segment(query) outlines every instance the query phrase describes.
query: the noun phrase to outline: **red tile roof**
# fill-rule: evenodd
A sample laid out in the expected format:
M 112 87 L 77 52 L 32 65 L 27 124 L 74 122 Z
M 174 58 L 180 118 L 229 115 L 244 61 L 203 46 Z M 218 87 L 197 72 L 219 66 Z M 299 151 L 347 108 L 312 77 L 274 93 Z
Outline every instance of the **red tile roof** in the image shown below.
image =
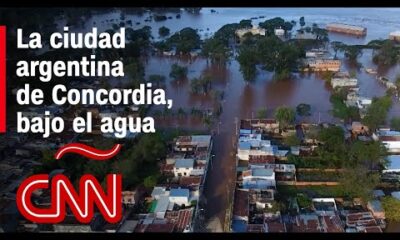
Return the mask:
M 235 194 L 234 203 L 234 207 L 233 214 L 237 216 L 246 217 L 248 217 L 249 213 L 249 192 L 247 191 L 236 189 Z
M 265 155 L 261 155 L 257 156 L 253 155 L 250 155 L 249 158 L 249 164 L 266 164 L 275 163 L 276 158 L 274 157 L 276 156 Z
M 191 224 L 193 214 L 193 210 L 192 208 L 190 209 L 185 209 L 177 211 L 173 211 L 167 212 L 165 217 L 168 221 L 170 223 L 175 225 L 175 230 L 178 232 L 183 232 L 186 227 Z
M 322 224 L 324 228 L 325 232 L 331 233 L 344 232 L 343 226 L 342 226 L 340 218 L 338 216 L 334 215 L 335 216 L 323 216 L 322 219 Z
M 188 177 L 181 177 L 179 181 L 179 185 L 183 187 L 196 186 L 200 185 L 201 181 L 202 178 L 199 176 L 192 176 Z
M 381 228 L 377 226 L 370 226 L 365 228 L 365 233 L 381 233 L 383 232 Z

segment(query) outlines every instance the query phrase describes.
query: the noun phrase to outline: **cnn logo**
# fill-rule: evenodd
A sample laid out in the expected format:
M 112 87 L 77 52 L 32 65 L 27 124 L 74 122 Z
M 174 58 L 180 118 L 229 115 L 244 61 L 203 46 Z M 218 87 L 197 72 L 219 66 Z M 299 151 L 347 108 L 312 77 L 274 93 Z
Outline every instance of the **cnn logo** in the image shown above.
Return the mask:
M 48 174 L 38 174 L 30 177 L 24 180 L 18 189 L 17 194 L 17 206 L 21 214 L 27 219 L 33 222 L 40 223 L 59 223 L 64 220 L 66 213 L 66 206 L 68 205 L 77 220 L 82 223 L 89 223 L 92 219 L 94 215 L 94 208 L 95 204 L 107 222 L 112 223 L 116 223 L 120 221 L 122 217 L 122 176 L 119 174 L 108 174 L 106 178 L 107 188 L 107 193 L 102 189 L 101 185 L 94 176 L 87 174 L 82 176 L 79 183 L 79 192 L 77 192 L 68 178 L 64 175 L 60 174 L 56 175 L 50 180 Z M 100 151 L 81 144 L 70 144 L 60 149 L 56 155 L 56 159 L 61 158 L 63 154 L 70 152 L 78 153 L 96 160 L 106 160 L 116 155 L 120 148 L 117 144 L 112 151 Z M 38 208 L 32 201 L 32 194 L 39 189 L 47 189 L 50 187 L 51 193 L 51 206 L 48 208 Z

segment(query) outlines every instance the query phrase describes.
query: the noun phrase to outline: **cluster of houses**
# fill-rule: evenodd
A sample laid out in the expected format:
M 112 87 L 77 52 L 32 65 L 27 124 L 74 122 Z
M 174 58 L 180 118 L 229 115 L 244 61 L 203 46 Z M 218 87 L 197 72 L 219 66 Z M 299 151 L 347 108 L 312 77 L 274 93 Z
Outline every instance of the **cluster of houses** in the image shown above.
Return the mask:
M 272 136 L 279 133 L 279 123 L 272 119 L 250 119 L 241 121 L 240 128 L 238 136 L 236 160 L 237 164 L 237 178 L 233 204 L 232 223 L 231 227 L 233 232 L 286 232 L 286 228 L 281 216 L 278 204 L 275 200 L 277 181 L 285 180 L 290 181 L 295 180 L 295 166 L 292 164 L 280 164 L 276 163 L 277 159 L 285 159 L 290 150 L 281 149 L 272 143 L 271 139 L 265 139 L 266 132 Z
M 283 196 L 277 191 L 277 186 L 282 185 L 303 186 L 324 185 L 328 186 L 331 182 L 303 182 L 298 176 L 299 170 L 311 170 L 309 169 L 297 169 L 295 165 L 287 163 L 288 155 L 307 156 L 318 147 L 319 143 L 317 139 L 318 132 L 330 124 L 302 124 L 287 132 L 279 131 L 279 123 L 272 119 L 249 119 L 241 121 L 237 145 L 236 165 L 237 175 L 231 218 L 231 232 L 365 232 L 382 232 L 386 228 L 385 213 L 382 206 L 381 199 L 387 194 L 400 200 L 400 191 L 389 192 L 381 190 L 374 190 L 372 200 L 364 203 L 361 199 L 325 198 L 311 198 L 310 207 L 304 208 L 299 203 L 297 197 Z M 373 133 L 360 122 L 353 122 L 352 124 L 340 125 L 345 132 L 345 139 L 356 138 L 362 141 L 381 141 L 391 155 L 387 156 L 389 163 L 386 169 L 381 171 L 382 181 L 395 182 L 400 182 L 400 155 L 395 155 L 400 152 L 400 132 L 382 128 Z M 291 134 L 296 134 L 302 142 L 298 147 L 288 147 L 280 143 L 281 139 Z M 287 199 L 282 202 L 282 196 Z
M 365 116 L 366 110 L 372 103 L 372 99 L 370 98 L 364 97 L 359 95 L 359 91 L 358 80 L 356 77 L 352 77 L 348 72 L 338 72 L 333 75 L 333 76 L 330 81 L 330 83 L 333 89 L 339 89 L 343 88 L 347 89 L 347 95 L 345 101 L 346 106 L 349 107 L 355 107 L 359 109 L 360 115 L 362 119 Z
M 192 232 L 195 226 L 199 210 L 199 205 L 203 192 L 203 188 L 207 173 L 207 170 L 211 160 L 212 138 L 210 135 L 190 135 L 188 136 L 181 136 L 174 140 L 173 147 L 165 160 L 160 166 L 160 171 L 165 177 L 165 182 L 155 186 L 148 197 L 142 198 L 142 202 L 147 206 L 149 206 L 146 213 L 141 213 L 133 232 Z

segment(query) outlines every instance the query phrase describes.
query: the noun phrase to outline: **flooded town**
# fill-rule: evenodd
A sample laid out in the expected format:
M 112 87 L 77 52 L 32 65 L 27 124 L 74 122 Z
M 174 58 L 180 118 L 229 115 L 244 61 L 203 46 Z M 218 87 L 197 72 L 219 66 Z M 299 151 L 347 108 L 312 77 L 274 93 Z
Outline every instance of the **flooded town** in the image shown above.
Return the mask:
M 7 133 L 0 135 L 0 232 L 83 232 L 134 233 L 160 232 L 175 233 L 211 232 L 294 233 L 302 232 L 337 233 L 369 233 L 400 232 L 400 18 L 400 9 L 392 8 L 129 8 L 88 9 L 42 9 L 32 12 L 28 9 L 0 9 L 0 23 L 8 26 L 7 85 Z M 17 210 L 16 193 L 22 181 L 33 174 L 67 175 L 74 186 L 79 186 L 79 176 L 92 173 L 104 186 L 106 175 L 111 172 L 122 174 L 122 221 L 110 224 L 97 211 L 90 223 L 82 224 L 67 208 L 65 221 L 55 224 L 43 224 L 25 219 Z M 171 109 L 161 105 L 103 104 L 70 104 L 60 107 L 45 98 L 43 106 L 18 106 L 15 93 L 28 82 L 50 94 L 53 86 L 62 82 L 70 89 L 136 89 L 143 83 L 165 90 L 166 97 L 174 102 Z M 17 78 L 13 68 L 20 59 L 34 60 L 43 59 L 74 60 L 93 54 L 100 60 L 123 61 L 126 75 L 119 77 L 57 77 L 45 84 L 30 78 Z M 122 27 L 126 33 L 126 49 L 34 49 L 22 51 L 15 46 L 18 27 L 27 32 L 41 31 L 43 35 L 63 30 L 66 25 L 69 32 L 85 33 L 96 27 L 99 32 L 117 33 Z M 124 138 L 99 131 L 102 118 L 114 119 L 122 116 L 136 118 L 153 117 L 156 133 L 124 132 Z M 78 155 L 68 155 L 57 161 L 53 157 L 58 148 L 73 142 L 83 143 L 101 149 L 109 149 L 115 144 L 122 144 L 121 153 L 107 161 L 89 161 Z M 39 134 L 17 133 L 17 110 L 28 118 L 61 117 L 65 122 L 65 133 L 50 133 L 48 139 Z M 76 134 L 72 129 L 72 119 L 90 113 L 93 117 L 93 132 Z M 32 193 L 32 201 L 37 208 L 46 208 L 52 205 L 50 188 Z

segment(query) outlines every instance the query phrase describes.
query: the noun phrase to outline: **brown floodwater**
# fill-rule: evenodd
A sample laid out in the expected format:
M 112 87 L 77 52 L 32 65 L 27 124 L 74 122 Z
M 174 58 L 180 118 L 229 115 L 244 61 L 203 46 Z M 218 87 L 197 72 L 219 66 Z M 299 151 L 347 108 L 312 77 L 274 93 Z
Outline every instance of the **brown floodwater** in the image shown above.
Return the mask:
M 278 106 L 285 105 L 295 107 L 300 103 L 310 104 L 312 108 L 312 115 L 306 120 L 314 122 L 322 121 L 339 122 L 339 120 L 332 117 L 330 113 L 331 107 L 329 100 L 331 89 L 322 78 L 316 74 L 304 73 L 295 74 L 293 79 L 278 81 L 273 80 L 271 73 L 260 70 L 254 82 L 250 83 L 245 82 L 239 69 L 239 64 L 233 59 L 225 65 L 212 64 L 199 57 L 191 60 L 172 57 L 151 56 L 146 63 L 145 69 L 146 75 L 159 74 L 167 77 L 166 86 L 166 92 L 168 97 L 174 100 L 173 109 L 183 108 L 187 111 L 193 107 L 201 109 L 211 109 L 214 101 L 207 95 L 194 95 L 190 93 L 190 79 L 205 74 L 210 74 L 213 79 L 212 85 L 214 89 L 223 91 L 225 96 L 222 102 L 223 110 L 219 120 L 214 124 L 213 129 L 219 129 L 219 133 L 215 137 L 214 150 L 215 157 L 207 177 L 205 192 L 207 203 L 205 212 L 208 219 L 219 219 L 223 227 L 225 222 L 225 215 L 230 202 L 235 180 L 235 119 L 248 118 L 256 115 L 257 110 L 267 107 L 268 115 L 272 118 L 273 110 Z M 144 22 L 150 13 L 146 13 L 142 16 L 132 15 L 126 15 L 125 20 L 132 20 L 134 29 L 148 25 L 152 27 L 153 36 L 158 39 L 158 27 L 165 26 L 170 28 L 172 33 L 186 27 L 198 29 L 203 38 L 209 36 L 223 25 L 254 17 L 266 16 L 253 20 L 253 24 L 274 17 L 282 17 L 288 21 L 293 20 L 297 21 L 303 15 L 307 24 L 316 23 L 321 26 L 331 22 L 339 22 L 364 26 L 368 28 L 368 36 L 361 38 L 338 34 L 329 34 L 331 41 L 341 41 L 348 44 L 364 44 L 374 39 L 384 39 L 388 37 L 389 32 L 400 30 L 400 21 L 399 17 L 400 9 L 373 8 L 361 9 L 357 8 L 343 9 L 319 8 L 215 8 L 218 13 L 211 13 L 210 9 L 206 8 L 196 15 L 182 12 L 181 19 L 175 19 L 176 13 L 166 13 L 173 18 L 163 22 Z M 379 83 L 374 75 L 367 74 L 364 70 L 358 69 L 344 60 L 342 70 L 349 71 L 356 71 L 361 95 L 367 97 L 381 96 L 385 94 L 386 89 Z M 157 126 L 164 127 L 194 129 L 207 129 L 200 119 L 180 118 L 157 118 Z M 107 14 L 96 15 L 89 19 L 84 29 L 95 26 L 104 31 L 120 20 L 120 11 L 116 10 Z M 171 67 L 175 62 L 188 67 L 188 79 L 177 81 L 172 80 L 168 77 Z M 400 72 L 400 65 L 387 68 L 378 67 L 379 75 L 386 76 L 393 80 Z M 358 61 L 366 68 L 377 68 L 372 62 L 372 50 L 365 50 Z M 400 106 L 399 101 L 395 100 L 388 118 L 400 115 Z M 399 224 L 389 225 L 389 229 L 400 231 Z M 343 59 L 343 54 L 338 54 L 339 59 Z M 223 231 L 216 228 L 212 231 Z

